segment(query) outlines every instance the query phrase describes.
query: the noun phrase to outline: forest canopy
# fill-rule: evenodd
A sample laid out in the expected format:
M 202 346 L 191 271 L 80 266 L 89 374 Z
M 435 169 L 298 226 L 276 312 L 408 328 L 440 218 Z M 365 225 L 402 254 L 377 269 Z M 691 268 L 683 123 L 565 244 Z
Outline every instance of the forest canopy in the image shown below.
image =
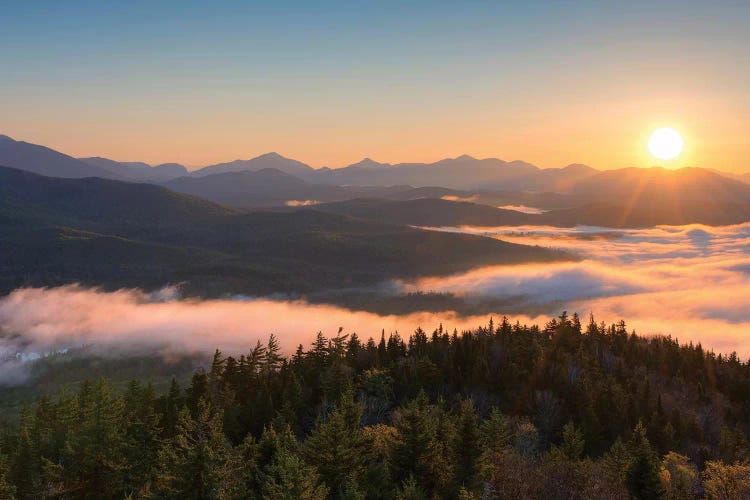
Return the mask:
M 226 356 L 217 350 L 210 365 L 196 371 L 184 389 L 176 380 L 161 394 L 146 380 L 134 380 L 122 391 L 102 379 L 86 382 L 25 408 L 19 425 L 5 425 L 0 440 L 0 498 L 9 498 L 510 498 L 746 498 L 750 493 L 748 426 L 750 422 L 750 365 L 734 355 L 717 354 L 667 337 L 642 337 L 628 331 L 624 322 L 606 325 L 563 314 L 543 327 L 512 324 L 505 318 L 472 331 L 417 330 L 405 338 L 395 333 L 365 340 L 354 334 L 325 338 L 320 332 L 308 347 L 300 345 L 294 355 L 284 357 L 274 336 L 239 356 Z

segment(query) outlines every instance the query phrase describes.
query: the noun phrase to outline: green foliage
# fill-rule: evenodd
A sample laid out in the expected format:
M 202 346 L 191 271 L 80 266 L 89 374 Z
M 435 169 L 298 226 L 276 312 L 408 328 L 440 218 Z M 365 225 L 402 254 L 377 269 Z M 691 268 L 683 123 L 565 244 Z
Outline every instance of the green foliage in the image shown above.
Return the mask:
M 624 323 L 607 327 L 591 321 L 584 331 L 576 317 L 563 314 L 542 329 L 501 321 L 473 331 L 417 330 L 406 340 L 395 333 L 363 342 L 355 335 L 317 336 L 308 350 L 301 346 L 291 358 L 282 357 L 275 337 L 237 357 L 216 352 L 205 368 L 196 369 L 185 390 L 159 373 L 160 391 L 144 379 L 113 387 L 103 380 L 80 383 L 76 390 L 63 389 L 54 397 L 43 396 L 0 431 L 0 498 L 216 498 L 226 499 L 293 498 L 384 499 L 405 498 L 693 498 L 703 490 L 709 498 L 742 498 L 750 492 L 747 456 L 750 386 L 749 364 L 664 338 L 641 338 L 627 332 Z M 69 366 L 77 370 L 86 365 L 77 361 Z
M 422 490 L 413 476 L 409 476 L 403 483 L 402 487 L 396 496 L 396 500 L 427 500 L 428 497 L 426 493 Z
M 633 461 L 626 473 L 626 484 L 631 497 L 638 500 L 654 500 L 664 498 L 666 492 L 662 482 L 659 465 L 654 452 L 645 434 L 645 429 L 639 423 L 634 432 L 630 445 L 633 455 Z
M 583 434 L 571 421 L 563 427 L 563 440 L 560 446 L 552 446 L 551 454 L 559 460 L 563 460 L 576 461 L 581 459 L 584 453 L 585 443 Z
M 177 425 L 177 434 L 168 444 L 161 449 L 159 471 L 156 483 L 156 490 L 162 498 L 199 499 L 221 498 L 223 491 L 229 487 L 228 483 L 237 478 L 229 466 L 231 449 L 222 429 L 222 416 L 220 411 L 216 411 L 205 401 L 199 401 L 194 418 L 186 407 L 180 412 Z
M 0 498 L 10 500 L 15 500 L 17 488 L 12 484 L 12 480 L 9 476 L 10 469 L 6 457 L 0 456 Z
M 456 424 L 453 447 L 453 461 L 455 469 L 455 482 L 459 488 L 471 488 L 475 486 L 476 475 L 481 451 L 481 437 L 478 420 L 472 399 L 468 399 L 461 402 Z
M 402 409 L 397 424 L 399 439 L 394 447 L 393 460 L 396 474 L 403 482 L 412 477 L 421 488 L 429 494 L 445 490 L 449 483 L 453 467 L 450 458 L 446 454 L 445 443 L 440 441 L 439 431 L 440 411 L 438 407 L 430 404 L 426 395 L 422 392 L 416 398 Z
M 324 421 L 320 420 L 304 443 L 303 453 L 310 465 L 316 466 L 323 481 L 337 498 L 350 498 L 354 492 L 363 490 L 366 462 L 366 442 L 360 426 L 362 408 L 353 401 L 353 391 L 347 390 Z
M 282 449 L 274 458 L 273 462 L 266 468 L 261 485 L 261 492 L 262 498 L 270 500 L 321 500 L 327 498 L 329 489 L 319 481 L 319 477 L 314 467 L 307 465 L 300 456 L 287 449 Z
M 495 452 L 502 450 L 504 448 L 513 444 L 514 435 L 510 419 L 503 415 L 497 407 L 493 407 L 489 415 L 481 424 L 481 432 L 482 446 L 486 449 Z

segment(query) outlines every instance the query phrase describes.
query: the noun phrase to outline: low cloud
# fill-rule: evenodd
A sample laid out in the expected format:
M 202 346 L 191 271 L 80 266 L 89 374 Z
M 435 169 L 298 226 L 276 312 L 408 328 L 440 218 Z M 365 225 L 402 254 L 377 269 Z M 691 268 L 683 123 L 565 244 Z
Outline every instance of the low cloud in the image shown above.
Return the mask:
M 316 200 L 287 200 L 285 203 L 286 206 L 293 207 L 300 207 L 316 205 L 321 203 L 320 201 Z
M 596 227 L 559 228 L 534 226 L 486 228 L 460 227 L 441 230 L 480 234 L 518 243 L 534 244 L 573 251 L 585 257 L 581 262 L 487 267 L 443 278 L 426 278 L 399 284 L 406 291 L 448 291 L 470 297 L 521 297 L 529 305 L 550 304 L 549 313 L 554 315 L 561 307 L 581 313 L 591 312 L 609 321 L 622 317 L 644 334 L 670 334 L 685 342 L 695 341 L 722 352 L 737 351 L 743 357 L 750 357 L 750 314 L 750 281 L 746 278 L 750 268 L 750 223 L 731 226 L 713 227 L 700 225 L 678 226 L 660 226 L 648 229 L 618 230 Z
M 496 208 L 507 210 L 511 210 L 520 212 L 528 214 L 541 214 L 547 212 L 547 210 L 542 209 L 534 207 L 523 205 L 505 205 L 503 206 L 499 206 Z
M 486 267 L 455 275 L 385 283 L 377 293 L 447 292 L 469 299 L 513 298 L 514 310 L 528 315 L 510 315 L 514 321 L 542 324 L 563 309 L 586 316 L 592 311 L 598 320 L 613 322 L 623 318 L 641 334 L 666 334 L 722 352 L 736 351 L 743 359 L 750 356 L 750 292 L 750 225 L 718 227 L 692 226 L 613 231 L 603 228 L 442 228 L 445 230 L 484 234 L 515 242 L 563 248 L 584 256 L 581 262 Z M 42 353 L 84 346 L 97 353 L 112 355 L 155 353 L 170 356 L 220 349 L 228 353 L 244 353 L 259 340 L 265 341 L 271 333 L 277 335 L 285 352 L 291 353 L 299 343 L 308 346 L 318 330 L 331 337 L 343 326 L 345 333 L 356 332 L 362 339 L 379 338 L 381 330 L 407 335 L 419 326 L 429 331 L 442 323 L 446 328 L 471 329 L 486 323 L 489 316 L 499 317 L 509 311 L 489 310 L 478 316 L 460 316 L 452 311 L 398 315 L 382 315 L 298 300 L 238 297 L 224 300 L 182 299 L 175 289 L 167 288 L 151 294 L 132 289 L 109 292 L 76 286 L 53 288 L 30 288 L 18 290 L 0 299 L 0 384 L 20 383 L 25 375 L 26 360 Z
M 478 200 L 480 196 L 475 195 L 463 197 L 454 195 L 445 195 L 441 197 L 442 200 L 458 202 L 474 202 Z
M 33 288 L 19 289 L 0 300 L 0 384 L 15 383 L 22 379 L 23 358 L 44 353 L 85 346 L 91 351 L 106 355 L 119 355 L 155 353 L 170 357 L 198 352 L 210 352 L 216 348 L 228 353 L 245 353 L 259 340 L 265 342 L 272 333 L 277 336 L 284 351 L 291 354 L 299 343 L 308 346 L 318 330 L 331 337 L 343 326 L 345 334 L 355 332 L 364 340 L 370 337 L 379 338 L 382 329 L 388 334 L 397 331 L 407 335 L 419 326 L 431 329 L 442 323 L 449 328 L 470 329 L 486 323 L 487 317 L 459 317 L 454 313 L 417 313 L 406 315 L 381 315 L 365 312 L 356 312 L 330 305 L 315 305 L 299 301 L 236 298 L 224 300 L 181 300 L 171 288 L 153 294 L 131 289 L 109 292 L 75 286 L 65 286 L 57 288 Z

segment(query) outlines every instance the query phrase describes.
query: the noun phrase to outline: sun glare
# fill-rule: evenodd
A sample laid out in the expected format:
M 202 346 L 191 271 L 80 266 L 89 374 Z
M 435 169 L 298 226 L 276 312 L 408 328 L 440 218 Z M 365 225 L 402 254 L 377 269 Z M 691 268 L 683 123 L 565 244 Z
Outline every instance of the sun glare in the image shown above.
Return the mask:
M 676 158 L 682 151 L 684 143 L 682 138 L 676 130 L 671 128 L 659 128 L 652 133 L 649 139 L 648 144 L 649 150 L 654 157 L 661 160 L 668 160 Z

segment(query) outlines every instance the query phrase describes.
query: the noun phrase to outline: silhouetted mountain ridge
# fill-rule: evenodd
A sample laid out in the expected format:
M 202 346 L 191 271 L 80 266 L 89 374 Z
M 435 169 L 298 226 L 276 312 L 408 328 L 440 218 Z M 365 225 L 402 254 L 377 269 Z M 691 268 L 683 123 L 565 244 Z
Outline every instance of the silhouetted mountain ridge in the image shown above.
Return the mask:
M 47 176 L 74 178 L 92 177 L 115 178 L 123 179 L 123 177 L 113 173 L 107 169 L 92 165 L 46 147 L 21 141 L 17 141 L 3 134 L 0 138 L 0 165 L 12 167 Z
M 296 160 L 286 158 L 274 152 L 270 152 L 248 160 L 239 160 L 207 166 L 191 172 L 191 176 L 200 177 L 213 174 L 247 171 L 256 171 L 271 168 L 278 170 L 291 175 L 307 175 L 314 171 L 312 167 Z
M 93 157 L 89 158 L 81 158 L 80 160 L 87 163 L 104 169 L 121 178 L 138 182 L 162 182 L 188 174 L 188 170 L 185 166 L 175 163 L 167 163 L 153 166 L 140 162 L 119 162 L 105 158 L 99 157 Z

